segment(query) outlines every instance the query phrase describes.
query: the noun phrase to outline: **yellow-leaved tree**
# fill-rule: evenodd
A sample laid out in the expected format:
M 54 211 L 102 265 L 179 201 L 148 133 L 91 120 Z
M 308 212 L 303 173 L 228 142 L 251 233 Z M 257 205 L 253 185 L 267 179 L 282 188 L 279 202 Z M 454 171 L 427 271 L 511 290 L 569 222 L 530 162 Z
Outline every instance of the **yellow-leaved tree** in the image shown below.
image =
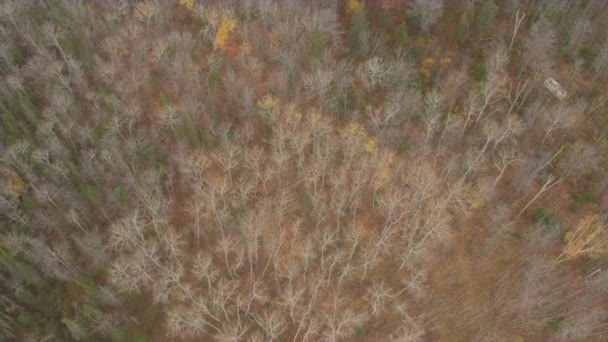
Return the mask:
M 223 15 L 216 34 L 215 41 L 216 46 L 221 49 L 225 48 L 228 41 L 232 32 L 236 30 L 238 26 L 236 19 L 228 15 Z
M 582 219 L 574 229 L 567 232 L 564 238 L 566 246 L 558 258 L 558 260 L 571 259 L 581 256 L 587 256 L 593 258 L 597 258 L 608 253 L 608 227 L 601 222 L 599 215 L 593 214 Z
M 179 0 L 179 5 L 186 7 L 187 9 L 192 10 L 194 6 L 194 0 Z
M 346 10 L 350 15 L 355 14 L 361 11 L 362 5 L 358 0 L 349 0 L 346 5 Z
M 27 191 L 27 183 L 18 175 L 13 172 L 7 177 L 0 180 L 0 185 L 6 193 L 10 196 L 15 199 L 17 198 Z

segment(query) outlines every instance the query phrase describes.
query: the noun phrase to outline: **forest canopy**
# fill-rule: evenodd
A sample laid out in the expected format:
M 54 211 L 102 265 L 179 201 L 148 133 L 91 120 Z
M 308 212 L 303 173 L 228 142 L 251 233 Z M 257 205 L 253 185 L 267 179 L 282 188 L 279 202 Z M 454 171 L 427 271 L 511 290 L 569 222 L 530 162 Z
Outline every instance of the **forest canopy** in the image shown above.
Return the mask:
M 295 1 L 259 0 L 35 1 L 0 1 L 0 341 L 608 341 L 608 89 L 608 1 L 382 0 Z

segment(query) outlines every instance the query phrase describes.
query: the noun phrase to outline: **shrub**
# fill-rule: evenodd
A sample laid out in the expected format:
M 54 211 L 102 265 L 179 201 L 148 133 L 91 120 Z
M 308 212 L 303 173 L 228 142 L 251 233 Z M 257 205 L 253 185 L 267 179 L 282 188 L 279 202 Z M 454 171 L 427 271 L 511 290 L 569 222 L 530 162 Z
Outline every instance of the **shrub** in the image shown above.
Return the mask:
M 85 41 L 78 36 L 77 34 L 72 31 L 68 31 L 62 38 L 60 42 L 62 49 L 73 56 L 78 57 L 84 52 L 87 52 L 84 45 Z
M 181 139 L 184 138 L 193 146 L 201 146 L 203 138 L 201 130 L 194 120 L 190 115 L 186 115 L 183 119 L 183 121 L 179 128 L 176 132 L 176 137 Z
M 395 45 L 396 47 L 400 47 L 404 46 L 407 41 L 408 35 L 407 23 L 403 22 L 397 27 L 397 29 L 395 33 Z
M 569 211 L 573 213 L 575 213 L 579 210 L 583 203 L 579 201 L 575 200 L 570 204 L 569 209 Z
M 559 220 L 552 216 L 548 209 L 547 209 L 543 207 L 539 207 L 539 208 L 534 209 L 532 213 L 532 217 L 535 222 L 539 224 L 541 224 L 546 228 L 555 228 L 553 227 L 559 224 Z
M 341 95 L 336 98 L 336 103 L 338 110 L 338 117 L 341 121 L 344 117 L 347 111 L 353 108 L 357 99 L 357 95 L 356 91 L 350 88 L 345 93 Z
M 594 259 L 588 256 L 582 256 L 580 259 L 580 266 L 583 273 L 587 275 L 588 274 L 595 270 L 597 265 Z
M 117 201 L 122 205 L 126 205 L 128 202 L 128 193 L 126 189 L 126 188 L 121 185 L 120 185 L 114 189 L 114 195 Z
M 435 67 L 430 70 L 430 79 L 432 83 L 435 83 L 439 75 L 439 69 Z
M 391 16 L 388 10 L 384 9 L 381 14 L 379 20 L 380 28 L 385 32 L 389 32 L 389 31 L 392 26 L 392 21 Z
M 41 116 L 36 107 L 27 93 L 20 89 L 16 93 L 16 94 L 25 118 L 30 124 L 35 125 Z
M 85 329 L 83 328 L 81 324 L 73 320 L 67 318 L 63 318 L 61 322 L 66 326 L 70 333 L 73 339 L 78 341 L 81 340 L 85 339 L 87 337 L 87 333 Z
M 362 45 L 363 33 L 368 30 L 368 22 L 365 11 L 362 6 L 361 9 L 356 12 L 352 15 L 348 35 L 348 43 L 350 48 L 355 52 L 360 52 Z
M 487 75 L 487 69 L 485 65 L 481 63 L 479 64 L 474 65 L 471 71 L 472 76 L 475 81 L 480 82 L 485 80 Z
M 548 221 L 546 221 L 549 216 L 548 210 L 546 208 L 540 207 L 535 209 L 534 209 L 532 213 L 533 220 L 537 223 L 545 223 Z
M 532 211 L 532 218 L 535 223 L 539 225 L 539 226 L 544 232 L 549 233 L 555 232 L 564 234 L 564 225 L 562 221 L 557 217 L 553 215 L 549 210 L 543 207 L 539 207 Z
M 312 199 L 309 194 L 305 191 L 301 191 L 300 194 L 300 199 L 302 202 L 304 213 L 306 217 L 310 217 L 314 208 L 313 200 Z
M 564 46 L 559 49 L 558 54 L 559 58 L 564 62 L 569 63 L 573 63 L 574 61 L 574 57 L 569 49 Z
M 474 19 L 475 13 L 475 5 L 472 1 L 467 7 L 460 17 L 456 29 L 455 34 L 455 38 L 457 42 L 462 42 L 465 36 L 465 34 L 468 30 Z
M 209 151 L 215 148 L 217 141 L 217 139 L 215 135 L 209 131 L 206 130 L 202 132 L 202 146 L 205 151 Z
M 460 21 L 468 28 L 473 22 L 475 18 L 475 4 L 476 3 L 472 2 L 467 5 L 467 6 L 465 10 L 462 14 L 460 18 Z
M 454 32 L 454 38 L 456 42 L 461 43 L 464 39 L 465 33 L 467 28 L 466 25 L 461 22 L 459 22 L 456 27 L 455 31 Z
M 407 54 L 408 58 L 414 60 L 418 60 L 420 59 L 422 54 L 420 50 L 420 49 L 415 46 L 413 46 L 413 47 L 409 49 Z
M 553 317 L 549 322 L 549 328 L 552 330 L 556 331 L 561 329 L 562 328 L 562 324 L 565 318 L 564 316 Z
M 498 6 L 494 3 L 495 2 L 491 0 L 489 1 L 484 1 L 481 6 L 478 17 L 478 26 L 480 33 L 485 34 L 489 34 L 494 24 L 496 16 L 498 12 Z
M 396 145 L 396 149 L 399 154 L 401 154 L 405 153 L 409 149 L 410 143 L 409 138 L 407 135 L 403 135 L 400 139 Z
M 5 129 L 7 133 L 13 136 L 17 137 L 19 136 L 21 132 L 18 125 L 16 120 L 15 117 L 11 111 L 7 110 L 5 111 L 4 111 L 1 117 L 2 122 Z
M 364 337 L 366 335 L 366 331 L 364 327 L 357 327 L 354 329 L 354 333 L 355 337 L 360 338 Z
M 35 200 L 32 196 L 27 195 L 23 195 L 21 198 L 21 207 L 26 211 L 35 209 L 37 206 L 37 204 Z
M 82 193 L 91 205 L 91 206 L 96 208 L 100 208 L 102 199 L 101 196 L 101 192 L 98 187 L 88 184 L 85 183 L 81 184 L 80 189 Z
M 589 190 L 581 192 L 571 192 L 571 196 L 573 199 L 572 203 L 570 204 L 569 209 L 572 212 L 577 212 L 584 203 L 590 203 L 595 202 L 595 197 L 594 193 Z
M 582 47 L 579 51 L 578 56 L 579 54 L 579 57 L 583 59 L 583 60 L 587 66 L 591 66 L 593 64 L 593 60 L 595 56 L 595 55 L 591 48 L 587 47 Z
M 318 30 L 314 30 L 309 33 L 306 43 L 306 47 L 307 57 L 310 59 L 315 59 L 321 56 L 323 51 L 323 38 L 321 32 Z
M 521 240 L 525 237 L 524 236 L 523 232 L 522 232 L 517 231 L 512 233 L 513 237 L 519 240 Z
M 598 98 L 600 94 L 600 89 L 596 86 L 598 85 L 594 85 L 591 90 L 589 94 L 590 99 L 594 99 Z
M 94 134 L 96 139 L 99 140 L 103 137 L 107 130 L 110 122 L 110 116 L 108 115 L 104 115 L 97 123 L 94 128 Z

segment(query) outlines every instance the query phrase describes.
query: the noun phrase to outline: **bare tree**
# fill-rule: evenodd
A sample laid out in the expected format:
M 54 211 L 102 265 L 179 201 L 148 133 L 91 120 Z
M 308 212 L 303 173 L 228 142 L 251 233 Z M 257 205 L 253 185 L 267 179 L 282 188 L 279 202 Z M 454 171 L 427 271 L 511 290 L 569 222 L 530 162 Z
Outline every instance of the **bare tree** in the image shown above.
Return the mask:
M 591 23 L 588 18 L 582 17 L 578 17 L 575 22 L 574 26 L 572 28 L 569 32 L 569 36 L 566 41 L 568 49 L 575 52 L 575 53 L 579 51 L 580 47 L 584 45 L 587 39 L 590 35 L 592 31 L 592 27 Z
M 415 0 L 412 5 L 412 10 L 415 17 L 422 31 L 426 33 L 430 30 L 431 26 L 435 24 L 440 17 L 442 16 L 444 7 L 443 0 Z
M 489 68 L 487 80 L 483 85 L 480 93 L 481 97 L 481 102 L 478 114 L 477 112 L 475 123 L 479 122 L 488 108 L 502 97 L 505 90 L 506 82 L 506 78 L 504 73 L 504 69 L 508 60 L 508 56 L 505 47 L 501 44 L 496 47 L 496 48 L 489 61 Z
M 518 217 L 535 201 L 539 198 L 538 197 L 555 186 L 559 184 L 563 181 L 563 178 L 557 178 L 553 175 L 549 174 L 544 182 L 541 187 L 535 195 L 521 210 L 518 215 Z
M 424 144 L 425 148 L 431 136 L 432 132 L 439 121 L 442 107 L 441 99 L 437 92 L 433 91 L 426 98 L 426 109 L 423 115 L 423 120 L 426 125 L 426 135 Z
M 608 39 L 606 39 L 601 46 L 594 60 L 593 67 L 595 72 L 594 79 L 601 76 L 606 74 L 608 71 Z
M 546 132 L 542 140 L 543 144 L 553 131 L 568 128 L 577 123 L 585 111 L 586 104 L 580 101 L 573 106 L 567 106 L 559 104 L 552 108 L 544 112 L 543 121 L 545 122 Z
M 361 78 L 364 84 L 368 89 L 372 90 L 379 86 L 383 84 L 387 76 L 389 71 L 383 61 L 378 57 L 373 57 L 365 62 L 358 70 L 359 77 Z
M 522 83 L 519 79 L 514 93 L 513 92 L 513 85 L 512 81 L 509 85 L 508 98 L 509 98 L 510 106 L 506 116 L 510 116 L 513 111 L 517 108 L 521 107 L 522 104 L 526 99 L 531 90 L 528 86 L 528 81 L 527 79 Z
M 266 335 L 271 341 L 275 341 L 279 339 L 279 338 L 286 328 L 286 323 L 283 316 L 276 311 L 265 310 L 262 314 L 257 320 L 261 327 L 263 328 Z
M 465 120 L 463 124 L 463 128 L 462 132 L 465 132 L 468 125 L 469 121 L 473 118 L 479 113 L 480 109 L 479 99 L 481 95 L 475 90 L 472 90 L 468 95 L 464 104 L 465 108 Z
M 326 324 L 328 329 L 324 333 L 327 340 L 333 342 L 340 340 L 349 335 L 354 328 L 364 320 L 365 314 L 363 313 L 357 313 L 353 307 L 343 307 L 344 303 L 342 298 L 334 296 L 328 304 L 328 309 L 324 315 Z
M 378 284 L 374 284 L 368 290 L 366 298 L 371 307 L 371 314 L 375 316 L 380 315 L 386 310 L 386 308 L 394 297 L 394 295 L 388 287 L 382 283 Z
M 524 44 L 527 52 L 525 56 L 526 65 L 531 66 L 534 71 L 535 79 L 541 75 L 546 70 L 550 69 L 554 63 L 553 56 L 557 39 L 557 35 L 548 19 L 541 16 L 539 20 L 533 24 L 529 34 Z
M 221 164 L 224 169 L 228 174 L 231 184 L 233 181 L 232 172 L 236 167 L 240 165 L 240 151 L 239 147 L 233 144 L 231 144 L 224 149 L 215 155 L 216 160 Z
M 168 311 L 166 323 L 168 337 L 177 337 L 182 338 L 199 336 L 202 334 L 210 334 L 212 330 L 209 328 L 214 328 L 212 324 L 204 319 L 203 314 L 195 308 L 180 306 L 176 306 L 169 309 Z M 215 328 L 215 332 L 221 329 Z
M 525 18 L 526 14 L 522 12 L 520 17 L 520 11 L 518 8 L 517 10 L 514 23 L 513 33 L 510 42 L 508 51 L 511 52 L 514 41 L 518 31 L 521 24 Z
M 506 149 L 499 152 L 498 159 L 494 165 L 499 171 L 499 173 L 496 177 L 490 189 L 491 192 L 496 186 L 501 178 L 508 167 L 519 160 L 516 152 L 512 149 Z
M 587 176 L 598 170 L 600 161 L 599 152 L 596 145 L 580 141 L 577 141 L 566 150 L 565 154 L 558 164 L 558 169 L 566 176 L 573 176 L 578 177 L 583 176 Z
M 326 104 L 330 94 L 331 84 L 334 78 L 334 74 L 329 70 L 322 68 L 319 66 L 310 73 L 304 76 L 304 88 L 305 92 L 318 99 L 321 103 Z

